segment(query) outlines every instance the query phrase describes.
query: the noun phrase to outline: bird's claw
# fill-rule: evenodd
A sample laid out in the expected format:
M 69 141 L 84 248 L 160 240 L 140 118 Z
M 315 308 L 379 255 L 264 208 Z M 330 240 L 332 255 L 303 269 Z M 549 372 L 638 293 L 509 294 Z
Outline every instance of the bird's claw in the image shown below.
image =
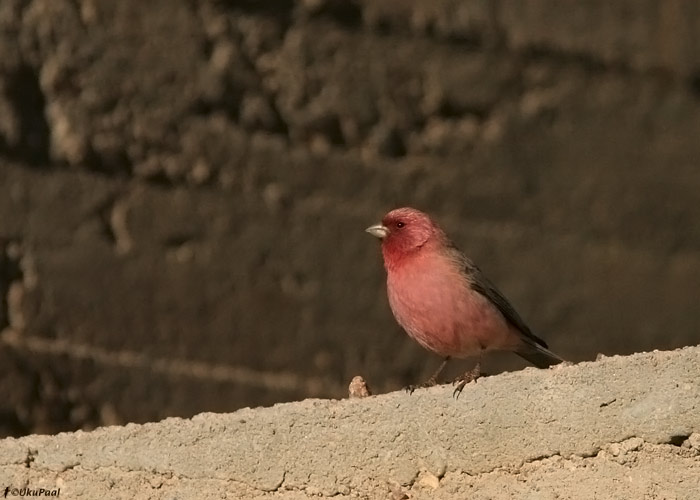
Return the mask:
M 426 388 L 434 386 L 437 384 L 436 377 L 432 377 L 425 382 L 421 384 L 415 385 L 409 385 L 405 387 L 405 391 L 411 394 L 417 389 L 422 388 Z
M 458 399 L 463 389 L 467 383 L 467 381 L 461 381 L 453 391 L 452 397 L 456 399 Z
M 453 380 L 453 385 L 457 384 L 453 392 L 453 398 L 458 399 L 466 384 L 472 382 L 476 382 L 481 376 L 481 370 L 480 363 L 478 363 L 473 369 L 466 372 L 460 376 Z

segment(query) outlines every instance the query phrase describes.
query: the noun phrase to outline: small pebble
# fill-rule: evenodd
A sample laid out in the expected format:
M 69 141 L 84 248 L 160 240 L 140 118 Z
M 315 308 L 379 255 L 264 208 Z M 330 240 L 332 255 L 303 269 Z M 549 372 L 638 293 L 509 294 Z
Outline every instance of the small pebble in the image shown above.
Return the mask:
M 349 398 L 362 398 L 370 396 L 371 392 L 366 382 L 362 376 L 355 376 L 350 383 L 349 388 Z

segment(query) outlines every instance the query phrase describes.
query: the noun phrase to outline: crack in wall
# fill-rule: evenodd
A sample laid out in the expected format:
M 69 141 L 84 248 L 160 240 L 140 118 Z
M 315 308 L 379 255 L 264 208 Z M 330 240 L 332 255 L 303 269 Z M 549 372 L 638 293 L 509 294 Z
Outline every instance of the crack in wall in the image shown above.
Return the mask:
M 27 64 L 22 64 L 7 76 L 5 93 L 14 112 L 17 129 L 17 139 L 15 144 L 10 145 L 9 151 L 12 158 L 22 160 L 32 166 L 46 165 L 50 159 L 50 128 L 45 115 L 46 98 L 40 86 L 39 70 Z
M 36 459 L 39 450 L 30 448 L 28 449 L 27 450 L 27 454 L 24 461 L 24 464 L 27 469 L 31 468 Z

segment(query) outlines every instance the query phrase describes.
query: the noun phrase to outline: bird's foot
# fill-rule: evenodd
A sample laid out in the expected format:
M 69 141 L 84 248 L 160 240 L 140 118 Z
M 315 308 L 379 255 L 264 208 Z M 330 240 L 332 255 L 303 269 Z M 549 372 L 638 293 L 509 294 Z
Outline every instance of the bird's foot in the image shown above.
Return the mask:
M 420 384 L 414 385 L 409 385 L 405 387 L 406 392 L 410 394 L 412 394 L 416 389 L 432 387 L 438 384 L 437 383 L 436 377 L 431 377 L 431 378 L 424 382 Z
M 453 397 L 457 399 L 466 385 L 466 384 L 470 382 L 475 381 L 482 376 L 480 363 L 477 363 L 474 367 L 458 377 L 453 381 L 453 385 L 457 384 L 453 392 Z

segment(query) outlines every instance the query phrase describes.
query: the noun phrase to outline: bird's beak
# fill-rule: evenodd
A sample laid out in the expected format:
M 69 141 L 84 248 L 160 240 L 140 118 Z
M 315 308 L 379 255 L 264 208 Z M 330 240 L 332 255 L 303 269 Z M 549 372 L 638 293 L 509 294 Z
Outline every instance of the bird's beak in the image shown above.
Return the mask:
M 389 229 L 381 224 L 376 224 L 367 228 L 365 231 L 374 236 L 380 239 L 384 239 L 389 233 Z

